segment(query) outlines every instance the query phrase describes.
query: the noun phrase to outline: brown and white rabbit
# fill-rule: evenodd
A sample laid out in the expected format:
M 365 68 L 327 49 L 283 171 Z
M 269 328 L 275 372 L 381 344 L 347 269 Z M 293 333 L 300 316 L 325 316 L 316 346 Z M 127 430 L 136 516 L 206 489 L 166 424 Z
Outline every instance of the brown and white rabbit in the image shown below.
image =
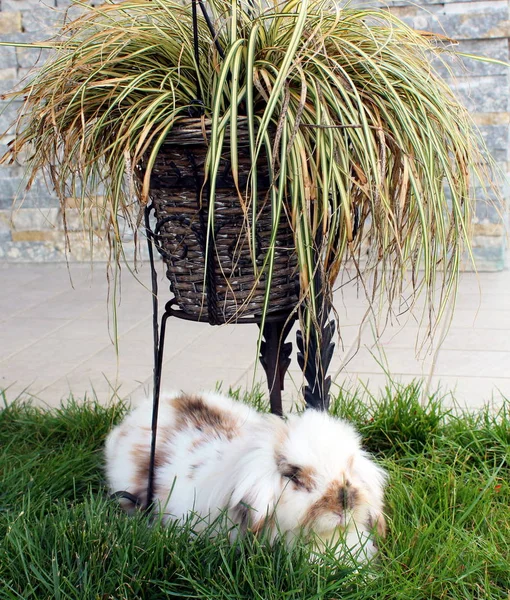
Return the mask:
M 386 474 L 360 447 L 360 437 L 351 425 L 326 413 L 308 410 L 301 414 L 290 414 L 286 421 L 273 415 L 260 413 L 242 403 L 214 392 L 194 396 L 175 394 L 162 398 L 159 411 L 154 494 L 164 521 L 185 519 L 192 512 L 201 517 L 196 526 L 199 530 L 225 512 L 240 531 L 267 532 L 271 542 L 281 535 L 289 544 L 298 536 L 309 535 L 318 549 L 334 544 L 340 557 L 346 551 L 360 563 L 373 556 L 377 550 L 372 538 L 374 529 L 384 536 L 383 495 Z M 145 501 L 148 473 L 152 408 L 151 401 L 147 399 L 110 432 L 106 444 L 106 471 L 111 491 L 125 490 Z

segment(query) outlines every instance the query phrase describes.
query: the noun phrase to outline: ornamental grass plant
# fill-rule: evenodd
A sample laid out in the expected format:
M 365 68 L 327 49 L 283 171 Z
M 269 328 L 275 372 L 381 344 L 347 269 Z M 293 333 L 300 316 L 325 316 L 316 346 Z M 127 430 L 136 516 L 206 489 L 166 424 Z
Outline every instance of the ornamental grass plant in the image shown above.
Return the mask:
M 151 171 L 161 146 L 171 138 L 173 129 L 193 117 L 210 129 L 205 169 L 209 198 L 207 224 L 210 238 L 214 232 L 216 184 L 220 159 L 227 156 L 248 232 L 255 285 L 263 276 L 267 280 L 264 313 L 268 307 L 278 224 L 283 217 L 291 228 L 294 241 L 305 331 L 311 331 L 321 309 L 317 299 L 328 295 L 347 261 L 391 302 L 401 294 L 404 279 L 411 282 L 412 293 L 426 289 L 431 326 L 443 315 L 447 300 L 455 290 L 461 254 L 467 246 L 471 216 L 470 177 L 483 179 L 479 143 L 469 116 L 433 68 L 433 61 L 442 61 L 449 40 L 413 30 L 386 10 L 356 8 L 322 0 L 292 0 L 266 3 L 211 0 L 207 4 L 215 35 L 200 12 L 197 19 L 197 48 L 193 42 L 192 3 L 169 0 L 127 0 L 95 6 L 83 6 L 84 14 L 64 26 L 56 39 L 38 45 L 53 49 L 50 57 L 24 86 L 9 97 L 24 100 L 14 141 L 3 161 L 13 160 L 27 150 L 28 186 L 43 169 L 60 197 L 65 218 L 65 198 L 80 197 L 82 218 L 88 219 L 91 198 L 117 258 L 122 257 L 121 222 L 138 228 L 140 211 L 149 200 Z M 263 204 L 271 203 L 273 218 L 272 239 L 257 262 L 256 224 Z M 238 128 L 241 121 L 248 129 L 251 169 L 246 182 L 238 178 Z M 270 186 L 262 201 L 257 191 L 260 160 L 270 167 Z

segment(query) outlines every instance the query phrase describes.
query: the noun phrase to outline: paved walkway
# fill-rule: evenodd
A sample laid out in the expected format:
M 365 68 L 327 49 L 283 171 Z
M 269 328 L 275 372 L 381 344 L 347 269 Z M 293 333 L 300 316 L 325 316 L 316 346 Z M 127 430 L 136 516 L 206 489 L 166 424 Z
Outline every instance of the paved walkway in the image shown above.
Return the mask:
M 8 402 L 22 394 L 30 394 L 39 402 L 54 406 L 71 393 L 78 399 L 94 394 L 104 403 L 114 395 L 135 400 L 150 392 L 152 367 L 151 293 L 125 269 L 122 275 L 122 294 L 117 300 L 119 351 L 117 355 L 111 340 L 111 310 L 109 320 L 108 287 L 105 265 L 71 264 L 31 264 L 4 264 L 0 265 L 0 389 L 5 387 Z M 510 399 L 510 271 L 497 273 L 464 274 L 451 327 L 440 350 L 430 353 L 425 346 L 416 357 L 416 337 L 425 331 L 419 327 L 419 315 L 406 313 L 379 328 L 382 344 L 375 346 L 376 327 L 374 319 L 369 319 L 359 328 L 368 305 L 353 285 L 345 286 L 336 296 L 335 303 L 342 325 L 342 344 L 337 345 L 331 371 L 336 384 L 349 386 L 364 385 L 374 392 L 385 385 L 389 373 L 395 380 L 406 382 L 423 376 L 433 389 L 440 387 L 443 393 L 454 391 L 460 405 L 479 406 L 489 401 L 501 402 L 501 394 Z M 222 382 L 223 388 L 250 387 L 254 381 L 263 381 L 263 372 L 259 366 L 255 373 L 257 328 L 253 326 L 229 326 L 217 327 L 171 319 L 169 323 L 163 375 L 163 389 L 183 389 L 189 392 L 214 388 L 217 382 Z M 287 402 L 297 400 L 301 379 L 297 364 L 293 359 L 284 394 Z M 149 268 L 145 264 L 139 273 L 140 281 L 149 284 Z M 166 282 L 161 281 L 162 297 L 168 297 Z

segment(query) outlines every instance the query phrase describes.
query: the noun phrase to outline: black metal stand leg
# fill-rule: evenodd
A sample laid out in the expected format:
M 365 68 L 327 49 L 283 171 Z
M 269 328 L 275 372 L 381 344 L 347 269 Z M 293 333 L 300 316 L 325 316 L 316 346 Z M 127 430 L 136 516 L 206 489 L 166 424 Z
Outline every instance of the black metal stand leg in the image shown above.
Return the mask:
M 335 320 L 326 321 L 330 311 L 327 308 L 318 331 L 312 331 L 307 345 L 300 330 L 297 334 L 297 345 L 298 349 L 297 360 L 303 372 L 306 383 L 303 390 L 306 407 L 324 411 L 328 410 L 330 402 L 331 377 L 327 375 L 335 345 L 332 341 L 335 330 Z
M 156 452 L 157 426 L 158 421 L 159 403 L 163 357 L 166 326 L 166 321 L 170 315 L 165 311 L 162 317 L 160 334 L 159 339 L 159 345 L 157 349 L 157 356 L 154 368 L 153 387 L 153 404 L 152 413 L 151 436 L 150 458 L 149 463 L 148 481 L 147 490 L 147 511 L 152 508 L 154 492 L 154 480 Z
M 162 366 L 166 325 L 166 321 L 169 315 L 167 309 L 163 315 L 161 323 L 161 332 L 159 331 L 158 320 L 159 309 L 158 308 L 158 291 L 157 272 L 155 267 L 153 249 L 153 234 L 150 225 L 150 214 L 152 210 L 152 205 L 146 207 L 145 212 L 145 223 L 151 272 L 153 316 L 154 369 L 153 367 L 153 402 L 151 432 L 151 441 L 149 465 L 147 491 L 146 509 L 151 511 L 153 503 L 157 429 Z
M 285 318 L 281 320 L 270 322 L 266 322 L 262 332 L 264 339 L 261 345 L 260 361 L 266 373 L 270 395 L 270 405 L 272 413 L 281 416 L 283 415 L 282 402 L 282 395 L 281 393 L 284 388 L 284 382 L 285 374 L 291 362 L 290 356 L 292 349 L 292 343 L 289 342 L 285 343 L 285 339 L 288 334 L 293 323 L 294 319 Z
M 335 320 L 328 320 L 331 312 L 331 295 L 327 279 L 324 274 L 321 259 L 321 247 L 322 237 L 319 232 L 315 240 L 314 259 L 316 266 L 313 279 L 315 296 L 314 300 L 317 311 L 314 316 L 314 322 L 309 334 L 309 339 L 304 339 L 301 331 L 297 331 L 298 362 L 303 372 L 306 383 L 303 390 L 304 397 L 307 408 L 313 408 L 318 410 L 327 411 L 330 403 L 330 395 L 331 377 L 327 375 L 335 345 L 332 340 L 335 330 Z M 307 305 L 309 299 L 299 309 L 301 317 L 305 318 L 308 310 Z

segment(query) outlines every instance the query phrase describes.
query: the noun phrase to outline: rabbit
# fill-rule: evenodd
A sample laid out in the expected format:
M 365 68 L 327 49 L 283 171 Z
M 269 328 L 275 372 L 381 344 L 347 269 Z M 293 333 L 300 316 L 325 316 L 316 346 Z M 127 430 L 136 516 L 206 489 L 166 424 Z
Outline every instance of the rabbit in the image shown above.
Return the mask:
M 159 410 L 154 483 L 154 499 L 164 522 L 187 519 L 192 512 L 196 517 L 195 530 L 201 531 L 224 513 L 235 526 L 230 533 L 235 536 L 248 531 L 258 534 L 264 531 L 271 544 L 280 536 L 290 546 L 297 538 L 308 537 L 317 551 L 332 546 L 339 558 L 349 556 L 361 563 L 371 559 L 378 551 L 372 533 L 384 536 L 383 496 L 387 473 L 361 449 L 360 438 L 351 424 L 310 408 L 301 414 L 291 414 L 284 420 L 274 415 L 260 413 L 247 405 L 220 394 L 208 392 L 198 395 L 172 394 L 162 398 Z M 106 443 L 106 473 L 111 492 L 126 490 L 146 505 L 151 433 L 152 401 L 146 400 L 109 433 Z

